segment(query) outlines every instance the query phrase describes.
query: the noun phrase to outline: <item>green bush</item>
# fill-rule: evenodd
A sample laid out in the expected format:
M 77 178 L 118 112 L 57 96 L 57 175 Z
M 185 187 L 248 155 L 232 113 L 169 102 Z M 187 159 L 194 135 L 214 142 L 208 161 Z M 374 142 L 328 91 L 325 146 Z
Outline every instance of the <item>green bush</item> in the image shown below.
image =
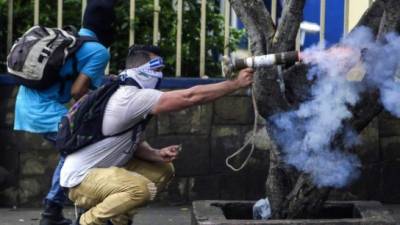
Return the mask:
M 194 0 L 184 0 L 182 48 L 182 76 L 198 76 L 199 72 L 200 38 L 200 1 Z M 224 19 L 219 12 L 218 1 L 209 0 L 207 5 L 206 74 L 213 77 L 221 75 L 219 60 L 219 55 L 223 53 L 224 39 Z M 161 6 L 160 19 L 160 46 L 167 65 L 165 74 L 173 76 L 175 73 L 176 55 L 176 31 L 177 15 L 175 9 L 174 1 L 160 1 Z M 116 10 L 117 14 L 116 31 L 116 40 L 111 47 L 111 52 L 112 56 L 110 68 L 110 73 L 117 73 L 124 65 L 124 59 L 127 53 L 129 34 L 129 1 L 119 1 Z M 135 43 L 146 44 L 151 44 L 153 39 L 153 0 L 136 0 L 136 17 L 134 22 L 135 36 Z M 14 26 L 13 39 L 17 38 L 33 24 L 33 0 L 28 5 L 26 0 L 14 0 Z M 64 0 L 63 13 L 63 19 L 64 25 L 70 24 L 79 27 L 81 22 L 81 0 Z M 40 3 L 40 24 L 54 28 L 57 24 L 57 1 L 46 1 L 42 0 Z M 0 0 L 0 39 L 1 43 L 6 43 L 7 37 L 7 1 Z M 237 45 L 244 34 L 243 30 L 231 29 L 230 48 L 234 49 Z M 4 63 L 6 56 L 6 44 L 0 44 L 0 60 L 2 63 L 1 71 L 5 71 Z

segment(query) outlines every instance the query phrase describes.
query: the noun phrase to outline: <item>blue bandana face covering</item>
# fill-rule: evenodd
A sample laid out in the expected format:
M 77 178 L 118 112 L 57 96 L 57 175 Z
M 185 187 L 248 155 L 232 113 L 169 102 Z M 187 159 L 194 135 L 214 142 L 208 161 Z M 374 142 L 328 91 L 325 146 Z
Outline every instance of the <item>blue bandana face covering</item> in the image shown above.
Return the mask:
M 151 60 L 147 63 L 144 65 L 149 65 L 150 69 L 155 70 L 161 69 L 165 67 L 165 65 L 163 59 L 164 58 L 158 57 L 155 58 Z
M 128 69 L 124 71 L 120 74 L 122 79 L 124 79 L 128 77 L 133 79 L 144 89 L 156 89 L 158 85 L 160 80 L 163 78 L 163 72 L 159 71 L 156 70 L 160 70 L 165 67 L 163 60 L 161 57 L 156 57 L 140 67 Z

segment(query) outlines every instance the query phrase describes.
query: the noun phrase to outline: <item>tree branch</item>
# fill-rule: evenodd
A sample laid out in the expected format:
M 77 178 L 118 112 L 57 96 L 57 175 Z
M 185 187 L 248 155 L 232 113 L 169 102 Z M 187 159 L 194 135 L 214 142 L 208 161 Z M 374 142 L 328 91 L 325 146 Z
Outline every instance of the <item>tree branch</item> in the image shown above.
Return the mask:
M 258 55 L 266 54 L 268 49 L 269 43 L 273 36 L 275 32 L 275 28 L 270 14 L 267 10 L 263 1 L 261 0 L 230 0 L 232 7 L 235 11 L 238 16 L 245 25 L 251 42 L 251 48 L 253 54 Z
M 276 66 L 267 70 L 263 77 L 259 79 L 256 79 L 256 86 L 257 99 L 261 114 L 265 119 L 271 115 L 290 109 L 291 105 L 289 100 L 286 95 L 287 87 L 283 75 L 285 73 L 279 74 L 277 73 Z M 285 5 L 283 14 L 280 21 L 281 21 L 272 41 L 269 53 L 274 52 L 286 51 L 294 49 L 299 26 L 303 18 L 303 9 L 305 4 L 305 0 L 288 0 Z
M 307 66 L 303 64 L 296 64 L 284 72 L 284 78 L 286 90 L 285 89 L 287 99 L 292 106 L 295 107 L 300 103 L 305 101 L 309 99 L 309 91 L 311 86 L 313 82 L 308 80 L 306 76 L 307 72 Z M 383 0 L 376 0 L 371 6 L 364 14 L 360 20 L 355 28 L 362 26 L 367 26 L 372 29 L 375 35 L 378 33 L 379 28 L 383 14 L 384 10 L 384 4 Z M 376 99 L 370 99 L 368 98 L 363 100 L 365 105 L 368 100 L 375 102 Z M 372 108 L 376 108 L 377 106 L 372 106 L 372 102 L 368 105 Z M 282 28 L 281 26 L 277 29 L 279 30 Z M 360 120 L 355 123 L 361 122 Z M 287 4 L 290 4 L 289 0 Z M 284 50 L 290 50 L 289 48 Z
M 303 19 L 303 11 L 305 3 L 305 0 L 291 0 L 286 3 L 286 5 L 283 10 L 282 18 L 279 25 L 274 37 L 272 45 L 273 52 L 277 52 L 293 50 L 295 47 L 296 39 L 300 25 Z
M 243 22 L 247 28 L 251 44 L 252 53 L 255 55 L 261 55 L 271 51 L 270 50 L 272 39 L 275 33 L 275 28 L 271 17 L 262 0 L 231 0 L 232 7 Z M 256 70 L 254 86 L 256 95 L 257 103 L 260 114 L 266 118 L 266 117 L 282 110 L 287 109 L 288 105 L 284 95 L 284 90 L 278 80 L 276 67 L 271 67 L 273 68 L 261 69 Z
M 383 17 L 381 21 L 380 27 L 378 35 L 378 39 L 379 39 L 383 38 L 385 34 L 392 32 L 399 32 L 400 30 L 400 5 L 398 1 L 399 0 L 383 0 L 384 4 L 384 7 L 385 11 Z
M 379 29 L 381 21 L 384 11 L 384 2 L 381 0 L 376 0 L 363 15 L 359 21 L 355 28 L 362 26 L 367 26 L 372 29 L 373 33 L 377 36 Z

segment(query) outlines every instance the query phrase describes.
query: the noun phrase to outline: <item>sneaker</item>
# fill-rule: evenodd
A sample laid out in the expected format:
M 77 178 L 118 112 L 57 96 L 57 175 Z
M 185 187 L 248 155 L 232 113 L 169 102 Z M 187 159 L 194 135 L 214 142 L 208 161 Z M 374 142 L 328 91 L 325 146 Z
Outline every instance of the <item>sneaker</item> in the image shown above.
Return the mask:
M 40 221 L 40 225 L 71 225 L 72 221 L 71 220 L 66 218 L 58 219 L 54 220 L 56 219 L 49 218 L 42 215 L 42 217 Z

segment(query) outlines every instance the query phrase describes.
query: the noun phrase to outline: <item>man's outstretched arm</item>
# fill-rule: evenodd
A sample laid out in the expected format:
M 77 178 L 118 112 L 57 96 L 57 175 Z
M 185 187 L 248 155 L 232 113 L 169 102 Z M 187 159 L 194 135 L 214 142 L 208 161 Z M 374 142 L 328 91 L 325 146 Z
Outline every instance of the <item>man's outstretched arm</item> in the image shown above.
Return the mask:
M 166 92 L 162 94 L 158 103 L 152 109 L 151 113 L 155 115 L 170 112 L 182 110 L 193 106 L 207 103 L 215 100 L 221 97 L 231 93 L 241 88 L 249 86 L 253 81 L 253 70 L 248 68 L 241 71 L 238 76 L 235 80 L 229 80 L 219 83 L 215 84 L 203 85 L 196 86 L 188 89 L 172 91 Z

